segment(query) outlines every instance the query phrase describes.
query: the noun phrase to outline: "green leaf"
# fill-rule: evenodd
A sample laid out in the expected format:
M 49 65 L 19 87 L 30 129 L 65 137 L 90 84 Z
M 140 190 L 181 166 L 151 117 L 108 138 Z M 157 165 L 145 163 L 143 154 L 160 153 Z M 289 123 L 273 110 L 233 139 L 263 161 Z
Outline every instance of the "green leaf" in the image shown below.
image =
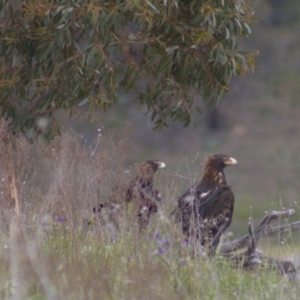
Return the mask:
M 73 11 L 75 9 L 73 7 L 69 7 L 69 8 L 64 9 L 62 13 L 63 14 L 67 14 Z
M 155 6 L 150 2 L 151 1 L 146 0 L 147 4 L 157 13 L 159 13 Z
M 62 24 L 56 27 L 57 30 L 62 29 L 66 27 L 66 24 Z
M 203 113 L 201 109 L 197 106 L 195 107 L 197 112 L 202 115 Z
M 83 106 L 91 101 L 87 98 L 83 99 L 80 103 L 77 104 L 78 107 Z
M 173 47 L 169 47 L 164 50 L 169 54 L 174 54 L 172 53 L 180 47 L 178 46 L 171 46 Z

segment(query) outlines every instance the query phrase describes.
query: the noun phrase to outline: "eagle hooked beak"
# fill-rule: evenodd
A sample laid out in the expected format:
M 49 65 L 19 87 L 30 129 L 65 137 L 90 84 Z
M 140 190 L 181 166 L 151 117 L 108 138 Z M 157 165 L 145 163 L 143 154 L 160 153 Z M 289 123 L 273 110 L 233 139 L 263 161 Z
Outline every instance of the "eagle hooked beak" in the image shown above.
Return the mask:
M 158 164 L 158 168 L 161 168 L 159 169 L 163 168 L 162 169 L 165 168 L 166 168 L 166 164 L 162 162 L 159 162 Z
M 237 160 L 231 157 L 229 158 L 225 161 L 226 166 L 227 165 L 236 165 L 237 164 Z

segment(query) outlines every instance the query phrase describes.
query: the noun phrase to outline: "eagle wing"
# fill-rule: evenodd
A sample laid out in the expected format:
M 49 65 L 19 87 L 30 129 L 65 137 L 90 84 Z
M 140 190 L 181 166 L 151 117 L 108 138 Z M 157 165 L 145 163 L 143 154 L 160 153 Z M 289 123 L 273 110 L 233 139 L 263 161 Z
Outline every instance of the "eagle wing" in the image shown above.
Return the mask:
M 194 201 L 195 210 L 200 218 L 205 218 L 215 216 L 223 212 L 225 207 L 233 205 L 234 197 L 230 187 L 227 185 L 221 185 L 214 188 L 208 190 L 198 191 L 196 193 Z
M 205 244 L 207 240 L 212 241 L 212 246 L 215 247 L 218 245 L 221 236 L 226 230 L 229 226 L 231 222 L 232 218 L 234 203 L 234 195 L 229 185 L 223 185 L 215 188 L 215 190 L 199 199 L 198 197 L 195 203 L 196 207 L 193 209 L 196 213 L 197 224 L 201 224 L 199 229 L 202 236 L 202 244 Z
M 176 223 L 181 223 L 183 232 L 187 233 L 189 231 L 191 218 L 194 212 L 195 216 L 195 207 L 200 208 L 199 201 L 196 201 L 202 198 L 201 197 L 205 200 L 205 199 L 210 200 L 208 196 L 212 196 L 213 190 L 209 190 L 200 183 L 197 183 L 188 190 L 178 199 L 178 203 L 176 208 L 172 211 L 171 215 L 173 215 Z M 207 206 L 207 204 L 204 205 Z
M 184 193 L 178 200 L 178 205 L 176 209 L 171 214 L 174 215 L 180 213 L 184 213 L 185 211 L 189 211 L 194 210 L 197 206 L 197 213 L 202 217 L 206 209 L 210 207 L 215 203 L 218 198 L 220 187 L 216 187 L 209 189 L 204 186 L 197 184 Z
M 137 201 L 138 216 L 140 227 L 141 229 L 148 225 L 150 217 L 150 215 L 157 212 L 158 210 L 158 204 L 161 200 L 161 196 L 159 192 L 151 186 L 151 188 L 148 188 L 144 190 L 140 188 Z
M 177 207 L 172 214 L 175 215 L 175 221 L 182 223 L 183 232 L 189 233 L 196 232 L 204 237 L 208 235 L 210 239 L 214 239 L 214 244 L 218 243 L 220 237 L 228 227 L 230 225 L 232 217 L 234 201 L 234 195 L 229 185 L 219 185 L 209 189 L 204 186 L 198 185 L 188 191 L 179 198 Z M 205 242 L 203 239 L 203 245 Z

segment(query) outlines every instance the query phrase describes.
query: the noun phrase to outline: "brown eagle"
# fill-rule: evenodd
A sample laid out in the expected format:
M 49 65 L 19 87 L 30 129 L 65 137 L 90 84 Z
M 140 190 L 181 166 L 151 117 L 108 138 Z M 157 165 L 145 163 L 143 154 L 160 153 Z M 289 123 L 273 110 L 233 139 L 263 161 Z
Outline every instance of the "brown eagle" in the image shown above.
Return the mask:
M 209 244 L 214 250 L 217 246 L 221 236 L 231 223 L 234 206 L 234 195 L 232 190 L 225 180 L 224 167 L 237 164 L 236 160 L 226 155 L 217 154 L 206 157 L 204 168 L 204 173 L 199 183 L 194 185 L 178 199 L 178 204 L 176 208 L 172 213 L 175 217 L 175 222 L 180 222 L 184 233 L 189 236 L 193 236 L 200 240 L 202 245 Z
M 144 228 L 149 222 L 150 215 L 157 212 L 157 205 L 161 200 L 161 194 L 153 187 L 154 175 L 158 169 L 164 168 L 167 166 L 163 162 L 156 160 L 148 160 L 141 164 L 135 177 L 127 186 L 121 185 L 114 188 L 109 196 L 109 201 L 105 203 L 93 208 L 93 212 L 97 219 L 102 218 L 102 214 L 104 213 L 114 219 L 117 211 L 121 210 L 126 205 L 132 203 L 133 208 L 138 218 L 140 228 Z

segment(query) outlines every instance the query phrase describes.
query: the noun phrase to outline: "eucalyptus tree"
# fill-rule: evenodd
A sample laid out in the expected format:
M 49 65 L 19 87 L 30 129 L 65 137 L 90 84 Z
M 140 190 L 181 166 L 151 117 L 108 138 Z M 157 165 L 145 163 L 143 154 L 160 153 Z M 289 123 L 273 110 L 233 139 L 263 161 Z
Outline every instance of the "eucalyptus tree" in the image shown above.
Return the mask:
M 212 106 L 216 104 L 227 90 L 232 76 L 238 76 L 254 69 L 254 52 L 242 52 L 238 45 L 238 39 L 246 37 L 251 33 L 250 27 L 254 20 L 254 13 L 251 7 L 251 0 L 196 0 L 192 1 L 176 0 L 129 0 L 125 1 L 67 0 L 0 0 L 0 103 L 2 116 L 10 119 L 12 132 L 24 132 L 31 138 L 40 133 L 49 138 L 59 130 L 55 118 L 55 113 L 59 108 L 71 112 L 79 105 L 89 104 L 90 111 L 97 107 L 106 110 L 118 103 L 120 91 L 134 91 L 136 104 L 146 106 L 152 117 L 154 128 L 158 130 L 167 125 L 167 120 L 181 122 L 184 127 L 189 125 L 193 110 L 200 110 L 193 97 L 198 93 L 205 103 Z

